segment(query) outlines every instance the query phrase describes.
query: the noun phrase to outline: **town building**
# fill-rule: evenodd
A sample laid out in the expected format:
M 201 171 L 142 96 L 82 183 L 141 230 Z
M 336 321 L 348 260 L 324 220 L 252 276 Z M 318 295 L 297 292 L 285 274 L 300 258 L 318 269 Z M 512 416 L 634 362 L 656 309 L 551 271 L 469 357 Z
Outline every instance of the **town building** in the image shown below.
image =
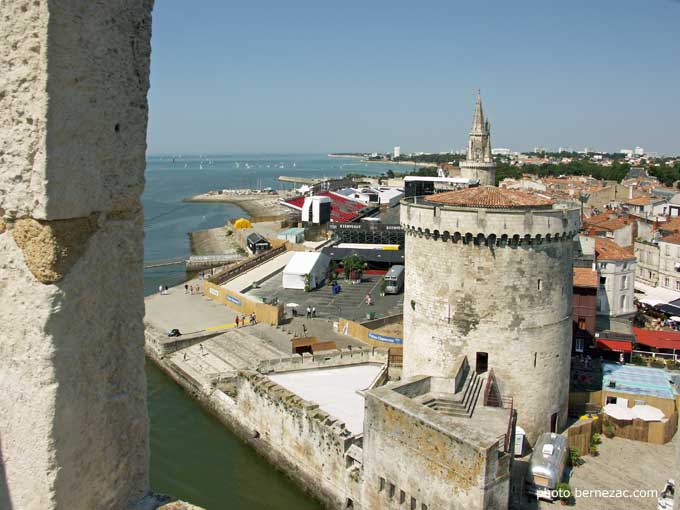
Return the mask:
M 396 159 L 400 157 L 401 155 L 401 150 L 400 146 L 395 146 L 393 150 L 393 158 Z
M 575 267 L 573 281 L 573 353 L 584 353 L 587 347 L 591 347 L 595 335 L 597 308 L 597 293 L 599 285 L 599 277 L 597 271 L 592 267 Z
M 634 313 L 636 309 L 634 303 L 634 286 L 636 258 L 632 250 L 626 250 L 608 238 L 595 237 L 594 247 L 595 251 L 596 268 L 599 274 L 598 305 L 598 315 L 613 317 L 623 316 Z
M 634 243 L 634 254 L 636 258 L 636 280 L 650 286 L 654 287 L 658 285 L 659 279 L 659 263 L 660 263 L 658 242 L 652 242 L 640 239 Z
M 613 241 L 620 246 L 624 247 L 628 247 L 632 246 L 637 232 L 637 222 L 636 218 L 625 214 L 620 214 L 615 211 L 607 211 L 601 214 L 588 217 L 583 219 L 583 228 L 588 235 L 605 237 Z
M 659 262 L 658 269 L 658 285 L 664 288 L 680 292 L 680 233 L 675 232 L 658 240 L 658 258 Z
M 642 218 L 652 218 L 658 216 L 666 216 L 668 213 L 668 203 L 666 199 L 649 196 L 640 196 L 642 197 L 632 198 L 623 201 L 623 206 L 629 213 Z
M 469 137 L 466 161 L 461 161 L 460 165 L 461 177 L 468 179 L 478 180 L 481 185 L 495 185 L 496 168 L 492 154 L 490 136 L 490 122 L 484 118 L 481 97 L 478 93 L 472 128 Z
M 541 196 L 487 186 L 482 186 L 402 201 L 401 222 L 406 232 L 406 277 L 404 303 L 404 376 L 453 377 L 461 358 L 466 357 L 478 373 L 487 375 L 493 372 L 501 396 L 513 397 L 519 423 L 532 443 L 542 432 L 560 430 L 566 425 L 570 352 L 572 335 L 573 239 L 579 228 L 579 206 L 558 204 Z

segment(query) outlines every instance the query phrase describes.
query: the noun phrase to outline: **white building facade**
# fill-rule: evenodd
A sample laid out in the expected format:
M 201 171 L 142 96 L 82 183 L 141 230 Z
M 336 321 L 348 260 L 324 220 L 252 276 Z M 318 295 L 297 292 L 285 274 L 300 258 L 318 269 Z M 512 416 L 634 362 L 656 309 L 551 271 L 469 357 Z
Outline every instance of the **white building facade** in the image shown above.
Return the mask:
M 658 242 L 659 252 L 658 284 L 660 287 L 680 292 L 680 234 L 676 233 L 663 238 Z
M 596 265 L 599 275 L 599 284 L 597 296 L 597 311 L 598 315 L 613 317 L 628 315 L 636 311 L 634 303 L 634 285 L 636 265 L 636 258 L 634 254 L 622 248 L 609 239 L 597 237 L 595 241 Z

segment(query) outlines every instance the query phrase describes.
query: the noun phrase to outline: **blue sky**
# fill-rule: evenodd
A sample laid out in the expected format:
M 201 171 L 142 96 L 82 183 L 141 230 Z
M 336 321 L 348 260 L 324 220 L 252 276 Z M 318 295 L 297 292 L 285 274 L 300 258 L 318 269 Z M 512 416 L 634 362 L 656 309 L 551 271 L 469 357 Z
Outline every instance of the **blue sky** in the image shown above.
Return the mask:
M 149 133 L 149 153 L 200 153 L 382 151 L 401 144 L 402 151 L 443 151 L 464 147 L 472 118 L 476 89 L 481 89 L 486 113 L 492 122 L 492 146 L 524 150 L 539 146 L 614 150 L 638 145 L 660 153 L 680 153 L 680 0 L 478 1 L 474 2 L 378 0 L 331 2 L 300 0 L 292 2 L 251 0 L 246 2 L 163 0 L 155 2 L 153 25 Z

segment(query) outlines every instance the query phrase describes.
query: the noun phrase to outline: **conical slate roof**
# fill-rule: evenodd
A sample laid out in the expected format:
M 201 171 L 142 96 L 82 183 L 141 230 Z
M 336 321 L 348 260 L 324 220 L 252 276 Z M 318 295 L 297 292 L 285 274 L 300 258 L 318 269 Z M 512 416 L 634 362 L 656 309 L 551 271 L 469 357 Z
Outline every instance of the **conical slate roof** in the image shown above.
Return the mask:
M 547 198 L 532 194 L 490 186 L 480 186 L 436 194 L 426 198 L 429 202 L 460 207 L 499 209 L 505 209 L 535 207 L 543 207 L 553 205 L 553 201 Z

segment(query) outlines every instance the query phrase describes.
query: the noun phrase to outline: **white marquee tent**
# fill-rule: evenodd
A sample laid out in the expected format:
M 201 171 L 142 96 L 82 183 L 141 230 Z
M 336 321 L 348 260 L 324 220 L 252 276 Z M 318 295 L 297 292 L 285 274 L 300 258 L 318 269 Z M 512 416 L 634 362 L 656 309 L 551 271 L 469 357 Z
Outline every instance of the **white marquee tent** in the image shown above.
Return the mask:
M 283 271 L 282 284 L 284 289 L 295 289 L 304 290 L 305 286 L 305 275 L 309 275 L 309 283 L 310 289 L 314 289 L 323 282 L 327 274 L 330 258 L 326 255 L 320 252 L 297 252 L 290 260 Z

